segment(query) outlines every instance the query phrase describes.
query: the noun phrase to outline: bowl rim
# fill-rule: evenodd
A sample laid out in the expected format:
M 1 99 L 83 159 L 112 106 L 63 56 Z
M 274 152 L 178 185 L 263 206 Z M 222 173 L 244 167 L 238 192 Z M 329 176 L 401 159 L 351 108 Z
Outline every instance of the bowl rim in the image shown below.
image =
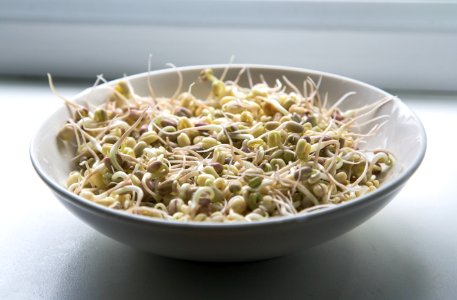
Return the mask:
M 144 77 L 169 73 L 173 73 L 177 71 L 188 71 L 201 70 L 205 68 L 222 69 L 229 67 L 236 68 L 260 69 L 282 71 L 289 71 L 306 74 L 308 76 L 320 76 L 335 79 L 346 82 L 350 82 L 381 93 L 390 96 L 407 110 L 413 118 L 419 129 L 419 149 L 415 159 L 410 166 L 404 168 L 398 176 L 392 180 L 383 184 L 375 191 L 352 200 L 329 207 L 295 215 L 270 218 L 253 222 L 225 222 L 221 223 L 213 222 L 178 221 L 158 219 L 116 210 L 94 203 L 70 192 L 46 174 L 39 162 L 35 148 L 39 140 L 38 134 L 47 123 L 50 117 L 55 116 L 60 109 L 53 112 L 37 129 L 30 143 L 29 153 L 32 164 L 39 177 L 56 193 L 63 199 L 78 207 L 96 214 L 115 218 L 119 221 L 133 222 L 155 226 L 162 226 L 179 229 L 192 228 L 214 229 L 219 230 L 241 228 L 255 228 L 259 226 L 278 225 L 305 221 L 323 216 L 332 215 L 371 204 L 382 195 L 386 195 L 394 192 L 408 180 L 421 164 L 425 156 L 427 145 L 427 138 L 424 126 L 415 113 L 400 99 L 381 89 L 364 82 L 344 76 L 332 73 L 303 68 L 263 64 L 210 64 L 206 65 L 195 65 L 149 71 L 140 73 L 117 79 L 98 85 L 96 88 L 113 85 L 122 80 L 131 80 Z M 70 99 L 78 99 L 90 92 L 94 88 L 90 87 L 83 90 Z

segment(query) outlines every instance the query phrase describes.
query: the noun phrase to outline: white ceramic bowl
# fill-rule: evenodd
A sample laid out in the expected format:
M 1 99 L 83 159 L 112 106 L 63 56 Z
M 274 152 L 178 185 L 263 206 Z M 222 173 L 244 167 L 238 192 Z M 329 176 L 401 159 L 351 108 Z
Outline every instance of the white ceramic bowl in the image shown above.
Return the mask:
M 397 161 L 393 174 L 377 191 L 354 200 L 331 208 L 319 210 L 298 216 L 273 219 L 251 223 L 216 224 L 212 223 L 184 223 L 165 221 L 129 214 L 97 205 L 67 191 L 63 186 L 71 167 L 70 160 L 72 153 L 59 150 L 56 134 L 69 116 L 64 106 L 48 118 L 38 131 L 31 144 L 30 152 L 33 165 L 41 178 L 52 190 L 64 206 L 89 225 L 104 234 L 122 243 L 160 255 L 183 259 L 205 261 L 244 261 L 265 259 L 280 256 L 301 248 L 311 247 L 334 238 L 354 228 L 372 216 L 387 204 L 400 190 L 420 164 L 424 156 L 426 147 L 426 137 L 424 129 L 419 120 L 400 100 L 396 99 L 378 110 L 372 117 L 379 115 L 390 115 L 389 122 L 374 136 L 367 140 L 366 148 L 385 148 L 393 152 Z M 253 79 L 258 79 L 261 73 L 271 83 L 285 75 L 292 82 L 301 87 L 306 76 L 311 76 L 316 82 L 322 75 L 321 94 L 328 93 L 330 104 L 349 91 L 354 91 L 358 93 L 342 104 L 342 109 L 356 108 L 390 95 L 382 90 L 361 82 L 344 77 L 316 71 L 286 67 L 258 65 L 249 65 Z M 177 87 L 177 78 L 175 70 L 167 69 L 127 77 L 137 93 L 148 96 L 147 79 L 149 74 L 157 95 L 162 96 L 171 96 Z M 212 67 L 216 74 L 220 74 L 226 65 L 181 67 L 185 87 L 197 79 L 201 68 Z M 109 93 L 104 84 L 92 90 L 88 88 L 73 99 L 81 103 L 88 97 L 90 101 L 101 102 Z M 209 91 L 203 85 L 196 85 L 192 91 L 198 96 L 205 97 Z M 241 65 L 232 65 L 226 79 L 234 79 L 240 70 Z M 243 77 L 241 84 L 247 85 L 247 80 Z M 107 85 L 115 85 L 115 80 Z

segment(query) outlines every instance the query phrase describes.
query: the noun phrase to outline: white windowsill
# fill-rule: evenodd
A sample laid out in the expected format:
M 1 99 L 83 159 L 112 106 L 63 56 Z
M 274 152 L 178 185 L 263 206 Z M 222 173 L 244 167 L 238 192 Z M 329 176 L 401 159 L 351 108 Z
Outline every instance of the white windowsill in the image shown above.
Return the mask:
M 457 203 L 455 197 L 457 190 L 454 181 L 457 164 L 451 153 L 457 146 L 456 139 L 445 129 L 454 124 L 457 117 L 457 94 L 440 95 L 432 94 L 397 93 L 421 117 L 427 131 L 429 145 L 424 162 L 399 195 L 381 212 L 358 228 L 339 238 L 315 248 L 278 259 L 258 263 L 229 265 L 203 264 L 171 260 L 138 252 L 104 237 L 74 217 L 60 205 L 51 192 L 33 171 L 28 155 L 29 142 L 37 127 L 62 103 L 52 95 L 44 80 L 37 82 L 0 79 L 0 99 L 3 104 L 1 123 L 3 141 L 0 153 L 2 159 L 2 208 L 0 212 L 0 299 L 87 299 L 136 298 L 147 295 L 156 298 L 186 299 L 190 297 L 227 299 L 256 298 L 273 299 L 284 298 L 317 299 L 453 299 L 457 293 L 455 282 L 457 275 L 457 240 L 455 236 Z M 86 86 L 78 84 L 58 84 L 59 92 L 71 97 Z

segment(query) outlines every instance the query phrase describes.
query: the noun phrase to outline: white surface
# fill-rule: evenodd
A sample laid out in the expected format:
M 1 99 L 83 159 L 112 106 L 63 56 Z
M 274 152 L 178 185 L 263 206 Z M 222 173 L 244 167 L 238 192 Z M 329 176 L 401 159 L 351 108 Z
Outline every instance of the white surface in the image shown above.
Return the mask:
M 268 299 L 284 298 L 403 299 L 453 299 L 457 293 L 457 219 L 455 213 L 457 209 L 455 177 L 456 161 L 452 156 L 457 144 L 450 128 L 455 128 L 457 113 L 457 95 L 400 95 L 422 120 L 428 133 L 429 147 L 423 164 L 395 200 L 377 215 L 350 233 L 318 247 L 275 260 L 244 264 L 204 264 L 171 260 L 136 251 L 104 237 L 82 223 L 62 207 L 34 172 L 28 157 L 29 142 L 37 126 L 61 104 L 49 91 L 44 80 L 40 83 L 20 82 L 1 80 L 0 85 L 0 100 L 2 107 L 0 126 L 3 139 L 0 155 L 3 159 L 1 181 L 3 207 L 0 211 L 0 299 L 56 299 L 133 298 L 147 295 L 158 299 L 197 298 L 240 299 L 262 297 Z M 58 85 L 61 92 L 69 96 L 76 94 L 83 86 Z

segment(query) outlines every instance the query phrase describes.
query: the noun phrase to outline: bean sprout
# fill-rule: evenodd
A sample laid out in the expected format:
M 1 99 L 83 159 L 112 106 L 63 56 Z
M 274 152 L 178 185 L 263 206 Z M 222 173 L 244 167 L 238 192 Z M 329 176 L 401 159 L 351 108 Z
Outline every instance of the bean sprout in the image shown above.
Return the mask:
M 148 76 L 148 98 L 137 95 L 129 82 L 124 80 L 109 88 L 112 92 L 103 104 L 98 106 L 83 106 L 60 96 L 68 107 L 71 117 L 59 132 L 58 138 L 76 148 L 75 167 L 67 179 L 68 190 L 100 205 L 134 214 L 173 221 L 218 222 L 255 222 L 269 218 L 302 214 L 334 206 L 376 190 L 393 168 L 395 158 L 389 151 L 381 149 L 367 150 L 359 148 L 365 138 L 373 135 L 385 124 L 387 116 L 371 117 L 375 112 L 392 99 L 386 98 L 359 108 L 343 111 L 338 107 L 344 102 L 350 101 L 358 95 L 349 91 L 327 108 L 328 95 L 319 93 L 322 77 L 316 83 L 309 77 L 304 80 L 302 92 L 284 76 L 271 87 L 261 75 L 260 83 L 255 83 L 248 68 L 242 68 L 233 80 L 225 80 L 229 66 L 218 79 L 211 69 L 202 70 L 197 84 L 210 85 L 210 95 L 202 100 L 192 94 L 193 83 L 182 93 L 183 76 L 176 67 L 170 64 L 178 73 L 178 84 L 173 96 L 160 98 L 152 88 L 152 78 Z M 248 87 L 239 85 L 242 75 L 247 76 Z M 365 132 L 360 132 L 362 127 L 372 126 Z M 51 90 L 56 92 L 49 75 Z M 99 75 L 96 84 L 104 79 Z

